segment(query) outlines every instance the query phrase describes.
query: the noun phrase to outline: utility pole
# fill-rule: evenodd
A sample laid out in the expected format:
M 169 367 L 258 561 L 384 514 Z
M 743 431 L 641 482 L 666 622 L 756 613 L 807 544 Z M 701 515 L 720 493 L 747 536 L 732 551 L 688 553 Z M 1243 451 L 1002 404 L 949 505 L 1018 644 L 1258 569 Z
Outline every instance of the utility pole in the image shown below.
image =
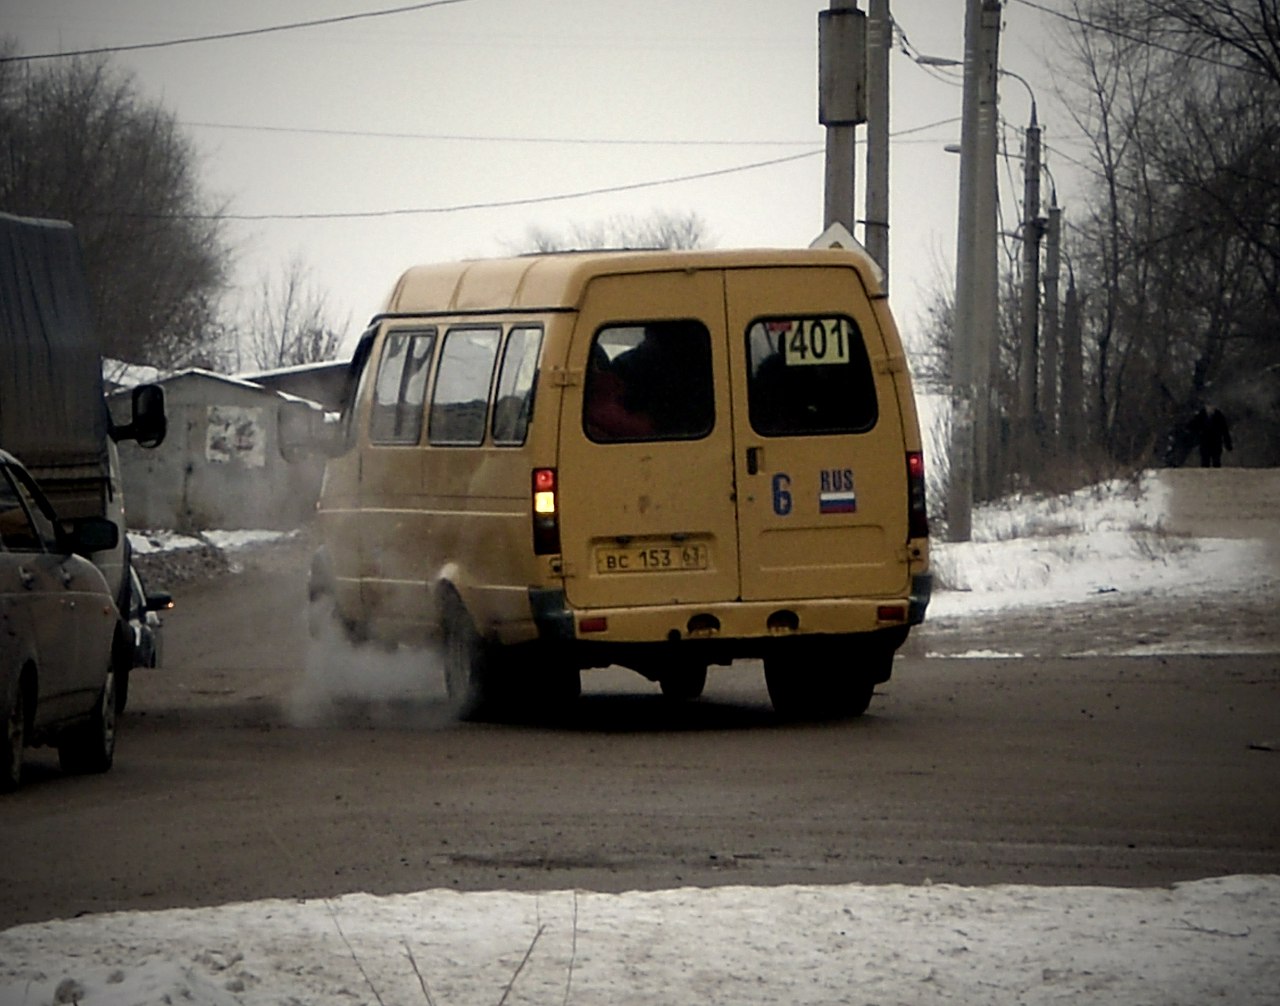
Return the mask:
M 1076 457 L 1085 445 L 1084 424 L 1085 410 L 1083 379 L 1081 311 L 1071 262 L 1068 258 L 1068 286 L 1064 301 L 1061 406 L 1061 422 L 1063 449 L 1069 456 Z
M 986 491 L 991 407 L 989 392 L 992 356 L 996 348 L 996 91 L 1000 3 L 996 0 L 967 0 L 966 18 L 954 328 L 951 358 L 952 400 L 952 438 L 947 510 L 949 540 L 966 542 L 971 536 L 974 490 Z
M 831 0 L 829 10 L 819 12 L 819 122 L 827 128 L 824 205 L 824 229 L 838 222 L 854 233 L 856 214 L 856 127 L 866 121 L 866 16 L 857 6 L 856 0 Z
M 893 32 L 888 0 L 869 0 L 867 29 L 867 118 L 865 244 L 871 256 L 880 266 L 884 277 L 884 290 L 888 291 L 889 261 L 889 61 Z
M 1019 462 L 1024 471 L 1031 463 L 1041 442 L 1041 425 L 1038 376 L 1039 352 L 1038 336 L 1039 322 L 1039 250 L 1042 224 L 1040 220 L 1040 131 L 1034 100 L 1031 107 L 1030 123 L 1025 134 L 1024 167 L 1024 213 L 1022 243 L 1023 265 L 1019 354 L 1019 406 L 1018 413 L 1020 436 Z
M 1052 450 L 1056 451 L 1058 440 L 1058 393 L 1060 333 L 1059 328 L 1059 299 L 1061 224 L 1061 210 L 1057 203 L 1055 185 L 1051 189 L 1045 236 L 1045 265 L 1043 285 L 1044 299 L 1044 323 L 1042 333 L 1043 355 L 1041 367 L 1040 409 L 1043 417 L 1045 437 Z
M 981 341 L 975 346 L 978 362 L 974 385 L 982 398 L 975 448 L 977 461 L 975 488 L 979 498 L 988 499 L 994 495 L 993 447 L 998 426 L 997 396 L 992 393 L 993 375 L 999 370 L 998 275 L 998 189 L 997 174 L 999 39 L 1002 4 L 997 0 L 981 0 L 979 16 L 977 91 L 977 167 L 974 247 L 975 269 L 974 315 L 975 331 Z

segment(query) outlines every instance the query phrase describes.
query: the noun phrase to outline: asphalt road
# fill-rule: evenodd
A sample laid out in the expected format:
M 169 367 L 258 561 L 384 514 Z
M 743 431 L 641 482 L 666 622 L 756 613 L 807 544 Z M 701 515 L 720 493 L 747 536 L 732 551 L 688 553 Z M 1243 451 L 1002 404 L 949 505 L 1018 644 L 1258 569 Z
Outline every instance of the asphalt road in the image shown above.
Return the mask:
M 334 644 L 309 651 L 303 627 L 301 565 L 286 557 L 183 590 L 167 625 L 166 668 L 136 674 L 113 772 L 103 777 L 63 778 L 52 751 L 33 750 L 24 788 L 0 802 L 0 926 L 80 914 L 369 891 L 585 888 L 605 891 L 727 884 L 938 882 L 1151 885 L 1222 874 L 1280 871 L 1280 656 L 933 659 L 913 643 L 862 719 L 821 725 L 780 725 L 772 715 L 758 664 L 713 669 L 702 701 L 673 707 L 644 679 L 625 671 L 587 672 L 583 700 L 561 718 L 467 725 L 449 722 L 440 706 L 438 678 L 420 655 L 347 654 Z M 362 703 L 334 697 L 354 676 L 388 687 L 411 678 L 414 693 Z M 1044 620 L 1021 614 L 1028 640 L 1044 633 Z

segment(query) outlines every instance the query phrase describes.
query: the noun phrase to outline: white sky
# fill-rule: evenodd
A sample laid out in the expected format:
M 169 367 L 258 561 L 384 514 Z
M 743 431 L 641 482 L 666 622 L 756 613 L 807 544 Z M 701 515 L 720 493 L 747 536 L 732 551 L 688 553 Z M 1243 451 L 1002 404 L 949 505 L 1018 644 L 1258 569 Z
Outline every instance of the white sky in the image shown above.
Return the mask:
M 508 253 L 523 248 L 530 225 L 559 230 L 620 215 L 643 218 L 656 211 L 700 214 L 715 246 L 806 246 L 822 229 L 823 130 L 817 123 L 817 20 L 826 0 L 465 0 L 417 12 L 256 37 L 116 54 L 145 95 L 163 100 L 187 124 L 202 153 L 208 191 L 226 200 L 229 213 L 249 215 L 450 208 L 641 184 L 809 153 L 798 160 L 710 178 L 530 205 L 345 220 L 238 221 L 230 229 L 239 254 L 238 282 L 247 289 L 297 254 L 308 264 L 337 321 L 350 320 L 352 338 L 379 306 L 399 273 L 411 263 Z M 260 27 L 396 6 L 393 0 L 230 0 L 215 4 L 155 0 L 0 0 L 0 32 L 15 37 L 22 53 L 61 52 Z M 958 158 L 942 148 L 959 138 L 959 121 L 899 137 L 892 146 L 891 279 L 899 322 L 910 334 L 924 288 L 936 283 L 954 259 Z M 1073 130 L 1055 102 L 1053 78 L 1041 56 L 1066 23 L 1020 0 L 1005 3 L 1002 64 L 1035 87 L 1048 142 L 1068 151 Z M 892 128 L 896 133 L 960 116 L 959 71 L 925 70 L 896 50 L 891 60 Z M 917 52 L 962 59 L 964 0 L 894 0 L 891 12 Z M 1004 78 L 1002 114 L 1018 128 L 1028 120 L 1028 95 L 1020 83 Z M 1016 160 L 1000 170 L 1010 222 L 1021 169 Z M 1048 153 L 1070 216 L 1072 165 Z M 280 127 L 341 131 L 342 135 L 269 131 Z M 356 132 L 413 134 L 426 139 L 347 135 Z M 1009 134 L 1016 155 L 1021 137 Z

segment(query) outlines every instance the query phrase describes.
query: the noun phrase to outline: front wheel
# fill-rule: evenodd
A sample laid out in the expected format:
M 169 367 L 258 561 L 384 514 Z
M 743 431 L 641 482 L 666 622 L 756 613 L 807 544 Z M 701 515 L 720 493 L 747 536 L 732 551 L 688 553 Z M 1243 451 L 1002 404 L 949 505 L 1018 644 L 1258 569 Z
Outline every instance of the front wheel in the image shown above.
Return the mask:
M 115 673 L 110 669 L 90 716 L 85 723 L 68 731 L 61 736 L 57 744 L 60 766 L 64 772 L 76 774 L 101 773 L 112 768 L 116 738 L 116 722 Z
M 4 746 L 0 749 L 0 792 L 11 792 L 20 786 L 26 738 L 26 693 L 24 683 L 20 678 L 5 714 L 6 733 Z
M 116 717 L 123 716 L 128 702 L 131 669 L 135 666 L 134 659 L 136 654 L 131 629 L 121 626 L 117 633 L 113 649 L 113 664 L 116 669 L 114 684 Z

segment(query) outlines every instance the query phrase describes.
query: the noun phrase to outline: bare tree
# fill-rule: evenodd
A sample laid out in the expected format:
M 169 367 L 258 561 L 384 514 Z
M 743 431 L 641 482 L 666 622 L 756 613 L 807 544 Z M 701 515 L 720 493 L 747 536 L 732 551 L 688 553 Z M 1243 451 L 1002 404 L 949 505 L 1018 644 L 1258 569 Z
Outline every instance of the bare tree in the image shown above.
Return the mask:
M 1206 394 L 1229 398 L 1234 376 L 1280 363 L 1280 165 L 1273 154 L 1280 142 L 1280 76 L 1274 72 L 1280 47 L 1280 21 L 1276 0 L 1246 4 L 1221 0 L 1094 0 L 1075 9 L 1079 17 L 1070 41 L 1076 88 L 1071 101 L 1077 124 L 1091 140 L 1097 179 L 1089 211 L 1079 216 L 1072 253 L 1084 284 L 1094 291 L 1086 317 L 1093 405 L 1090 425 L 1113 459 L 1144 464 L 1157 454 L 1182 417 Z
M 254 301 L 234 338 L 243 369 L 255 368 L 265 370 L 331 360 L 337 355 L 343 331 L 329 320 L 326 295 L 315 288 L 307 268 L 297 256 L 283 266 L 277 275 L 263 277 Z
M 616 248 L 636 248 L 689 249 L 706 246 L 709 242 L 704 222 L 698 214 L 692 212 L 682 215 L 656 211 L 648 217 L 617 216 L 590 224 L 572 224 L 564 231 L 556 231 L 540 226 L 531 226 L 526 234 L 528 250 L 540 252 Z
M 0 50 L 0 206 L 16 214 L 69 220 L 79 231 L 97 322 L 108 355 L 135 362 L 174 365 L 205 357 L 217 340 L 216 317 L 231 258 L 221 223 L 222 210 L 207 199 L 199 185 L 195 151 L 170 112 L 140 95 L 130 77 L 112 68 L 106 59 L 74 60 L 39 69 L 10 60 Z

